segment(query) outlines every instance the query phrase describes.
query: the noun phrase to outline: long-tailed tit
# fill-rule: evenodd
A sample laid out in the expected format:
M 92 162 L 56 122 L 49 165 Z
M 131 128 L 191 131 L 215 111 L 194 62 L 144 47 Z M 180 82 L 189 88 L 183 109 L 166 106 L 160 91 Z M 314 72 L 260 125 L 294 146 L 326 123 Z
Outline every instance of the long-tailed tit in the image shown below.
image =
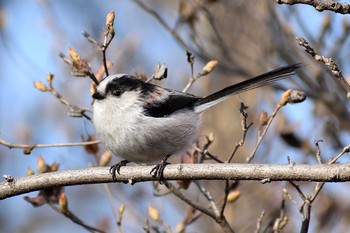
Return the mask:
M 164 169 L 170 156 L 175 154 L 182 155 L 195 140 L 199 132 L 202 112 L 212 106 L 217 104 L 233 95 L 239 94 L 252 89 L 267 85 L 293 74 L 295 70 L 299 68 L 302 64 L 294 64 L 282 67 L 225 88 L 204 98 L 146 83 L 128 74 L 119 74 L 108 76 L 99 83 L 96 91 L 92 96 L 94 100 L 93 105 L 93 121 L 98 136 L 114 154 L 125 159 L 111 167 L 110 171 L 114 180 L 116 176 L 116 170 L 119 175 L 120 166 L 125 166 L 127 162 L 148 163 L 159 162 L 151 171 L 154 177 L 162 178 Z

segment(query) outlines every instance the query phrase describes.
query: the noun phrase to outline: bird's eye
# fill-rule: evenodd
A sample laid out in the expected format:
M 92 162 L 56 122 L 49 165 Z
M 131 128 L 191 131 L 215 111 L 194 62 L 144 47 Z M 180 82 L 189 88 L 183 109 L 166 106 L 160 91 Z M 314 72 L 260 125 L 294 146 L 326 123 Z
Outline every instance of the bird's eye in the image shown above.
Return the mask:
M 119 96 L 121 95 L 121 91 L 119 90 L 113 90 L 112 93 L 113 95 L 118 97 Z

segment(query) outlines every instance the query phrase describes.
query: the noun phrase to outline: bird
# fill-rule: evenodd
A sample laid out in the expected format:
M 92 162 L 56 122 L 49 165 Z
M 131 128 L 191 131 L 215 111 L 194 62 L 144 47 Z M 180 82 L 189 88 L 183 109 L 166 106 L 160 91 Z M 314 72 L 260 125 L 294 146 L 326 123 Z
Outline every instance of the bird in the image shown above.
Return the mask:
M 169 157 L 173 155 L 181 155 L 185 153 L 196 139 L 200 130 L 202 113 L 209 108 L 223 101 L 232 96 L 260 87 L 265 86 L 294 74 L 303 65 L 299 63 L 280 67 L 252 78 L 227 87 L 223 89 L 205 97 L 200 97 L 179 91 L 166 88 L 143 81 L 129 74 L 117 74 L 108 76 L 97 83 L 96 91 L 92 94 L 93 102 L 93 122 L 98 137 L 112 153 L 123 158 L 120 162 L 111 166 L 110 170 L 113 180 L 116 180 L 116 173 L 120 174 L 120 168 L 130 162 L 145 164 L 156 164 L 149 173 L 160 180 L 164 179 L 163 173 Z

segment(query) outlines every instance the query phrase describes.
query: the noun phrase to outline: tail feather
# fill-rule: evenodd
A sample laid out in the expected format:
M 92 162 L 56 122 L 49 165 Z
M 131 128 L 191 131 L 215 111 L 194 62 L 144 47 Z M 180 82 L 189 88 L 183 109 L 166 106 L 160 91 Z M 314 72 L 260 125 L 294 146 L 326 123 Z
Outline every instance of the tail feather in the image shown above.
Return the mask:
M 296 64 L 290 65 L 278 68 L 255 77 L 241 82 L 225 88 L 217 92 L 199 100 L 195 104 L 194 108 L 196 112 L 201 112 L 212 106 L 213 106 L 222 101 L 226 99 L 232 95 L 236 95 L 256 88 L 272 84 L 274 82 L 288 77 L 289 76 L 294 74 L 295 70 L 303 66 L 300 62 Z

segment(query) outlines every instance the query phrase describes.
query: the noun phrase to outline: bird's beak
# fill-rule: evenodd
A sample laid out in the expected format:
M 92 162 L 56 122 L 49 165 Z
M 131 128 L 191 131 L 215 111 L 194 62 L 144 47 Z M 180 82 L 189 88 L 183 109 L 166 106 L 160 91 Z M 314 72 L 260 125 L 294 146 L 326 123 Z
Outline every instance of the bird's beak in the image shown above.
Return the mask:
M 101 100 L 105 98 L 105 95 L 101 94 L 100 92 L 96 91 L 92 96 L 93 99 L 97 100 Z

